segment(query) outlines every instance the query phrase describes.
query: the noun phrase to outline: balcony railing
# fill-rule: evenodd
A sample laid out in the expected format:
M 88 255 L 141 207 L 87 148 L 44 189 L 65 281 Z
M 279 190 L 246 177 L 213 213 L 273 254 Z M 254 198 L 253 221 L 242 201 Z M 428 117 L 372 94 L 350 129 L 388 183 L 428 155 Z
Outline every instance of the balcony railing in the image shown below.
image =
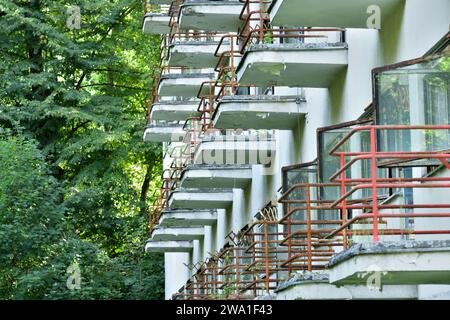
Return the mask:
M 320 196 L 328 189 L 339 187 L 337 183 L 318 183 L 317 162 L 303 164 L 284 168 L 283 194 L 279 201 L 284 206 L 284 215 L 279 222 L 285 228 L 287 236 L 280 242 L 288 248 L 287 257 L 280 266 L 286 267 L 290 273 L 295 270 L 322 270 L 330 258 L 341 248 L 345 246 L 342 237 L 337 237 L 331 241 L 323 238 L 342 223 L 340 213 L 337 209 L 329 207 L 332 201 L 324 199 Z
M 144 14 L 153 13 L 169 14 L 170 5 L 160 4 L 156 4 L 150 3 L 152 2 L 148 0 L 144 0 Z
M 346 136 L 331 150 L 330 154 L 341 158 L 342 167 L 329 179 L 342 185 L 352 185 L 351 189 L 341 193 L 341 197 L 337 199 L 330 206 L 335 208 L 340 207 L 345 208 L 348 199 L 356 192 L 364 189 L 371 190 L 371 203 L 360 203 L 352 205 L 353 208 L 366 212 L 351 219 L 328 236 L 331 237 L 344 231 L 348 236 L 371 235 L 374 242 L 379 241 L 382 236 L 429 234 L 450 234 L 450 230 L 419 230 L 408 228 L 391 229 L 393 228 L 381 229 L 379 223 L 380 219 L 405 218 L 450 218 L 450 212 L 439 212 L 441 208 L 445 211 L 450 208 L 450 203 L 444 203 L 422 204 L 418 203 L 406 204 L 379 203 L 377 197 L 379 189 L 393 189 L 399 191 L 407 189 L 431 189 L 436 192 L 450 188 L 450 177 L 422 176 L 406 178 L 391 177 L 385 178 L 377 175 L 377 166 L 385 166 L 387 162 L 394 162 L 398 166 L 409 166 L 411 162 L 415 162 L 419 160 L 435 160 L 441 163 L 446 171 L 450 169 L 448 161 L 450 154 L 442 152 L 422 151 L 378 151 L 376 139 L 377 133 L 389 131 L 419 131 L 426 135 L 430 131 L 450 131 L 450 126 L 393 126 L 377 126 L 373 125 L 355 128 Z M 352 152 L 340 151 L 340 148 L 350 141 L 358 132 L 370 132 L 370 152 Z M 371 177 L 358 179 L 346 178 L 345 172 L 365 160 L 369 160 L 371 169 Z M 360 230 L 350 227 L 362 221 L 372 221 L 372 226 L 368 229 Z M 414 166 L 421 166 L 419 163 Z
M 281 265 L 289 250 L 296 250 L 281 244 L 281 240 L 286 236 L 286 232 L 280 231 L 276 206 L 270 204 L 257 214 L 257 218 L 255 222 L 248 225 L 236 234 L 232 232 L 227 236 L 230 244 L 209 258 L 206 262 L 202 263 L 195 274 L 176 296 L 177 299 L 223 299 L 232 300 L 253 299 L 259 296 L 272 293 L 278 285 L 289 277 L 289 270 Z
M 148 124 L 152 123 L 153 119 L 150 118 L 152 108 L 155 104 L 173 101 L 185 101 L 183 100 L 170 100 L 170 98 L 174 99 L 178 97 L 170 97 L 163 99 L 158 93 L 158 89 L 161 82 L 161 78 L 165 75 L 179 74 L 180 76 L 184 74 L 188 74 L 193 72 L 196 70 L 186 67 L 177 67 L 161 66 L 152 73 L 150 77 L 153 79 L 151 91 L 151 97 L 148 103 L 148 109 L 147 114 Z M 186 102 L 192 101 L 192 99 L 185 99 Z
M 414 235 L 449 235 L 450 230 L 443 221 L 449 221 L 450 202 L 442 201 L 438 203 L 419 203 L 405 199 L 396 201 L 394 196 L 408 194 L 417 189 L 427 189 L 437 193 L 447 191 L 450 186 L 450 177 L 443 175 L 418 175 L 407 177 L 382 173 L 391 170 L 387 164 L 395 162 L 395 168 L 414 166 L 419 167 L 431 160 L 441 163 L 441 170 L 450 170 L 450 154 L 442 152 L 388 151 L 380 151 L 376 138 L 378 133 L 389 131 L 419 131 L 426 135 L 431 131 L 449 131 L 450 126 L 390 126 L 360 125 L 340 137 L 328 153 L 339 160 L 340 166 L 329 178 L 329 182 L 314 183 L 315 177 L 306 178 L 309 182 L 296 183 L 286 190 L 279 201 L 285 205 L 285 214 L 280 222 L 287 226 L 287 236 L 284 241 L 288 245 L 303 243 L 307 245 L 307 258 L 291 254 L 284 265 L 290 267 L 307 262 L 308 271 L 317 269 L 319 260 L 325 262 L 336 252 L 358 242 L 389 240 L 393 237 L 414 237 Z M 416 224 L 411 225 L 411 219 L 440 219 L 443 228 L 430 228 L 418 229 Z M 369 150 L 355 151 L 350 147 L 358 144 L 361 138 L 360 133 L 368 133 Z M 308 176 L 308 166 L 293 169 L 302 177 Z M 368 162 L 367 176 L 361 174 L 362 162 Z M 390 197 L 381 196 L 379 190 L 389 190 Z M 315 253 L 327 258 L 316 260 Z M 335 247 L 335 250 L 321 251 L 327 247 Z M 334 194 L 338 190 L 337 196 L 328 197 L 329 194 Z M 297 230 L 299 225 L 304 227 Z M 369 192 L 360 192 L 365 189 Z M 331 193 L 326 189 L 332 189 Z
M 144 15 L 153 13 L 158 14 L 163 14 L 167 15 L 171 17 L 170 24 L 168 24 L 172 27 L 172 31 L 176 26 L 176 18 L 178 15 L 179 10 L 179 6 L 182 4 L 184 0 L 179 0 L 167 1 L 166 4 L 155 4 L 150 0 L 144 0 Z
M 441 170 L 450 170 L 450 154 L 441 152 L 408 152 L 380 151 L 377 147 L 377 132 L 390 130 L 421 131 L 425 134 L 431 130 L 450 130 L 450 126 L 385 126 L 361 123 L 339 137 L 327 151 L 330 155 L 339 159 L 339 166 L 327 182 L 320 181 L 317 162 L 284 168 L 283 194 L 279 200 L 284 206 L 283 218 L 279 219 L 275 207 L 269 206 L 259 213 L 255 222 L 246 226 L 237 234 L 229 234 L 231 246 L 225 248 L 217 255 L 214 263 L 208 261 L 189 282 L 188 290 L 177 297 L 187 299 L 252 299 L 257 296 L 273 293 L 279 284 L 290 277 L 293 272 L 323 270 L 333 255 L 358 242 L 379 241 L 400 236 L 424 235 L 433 236 L 450 234 L 450 227 L 434 228 L 420 229 L 398 225 L 406 219 L 434 219 L 448 222 L 450 218 L 450 203 L 404 203 L 393 198 L 407 189 L 428 189 L 437 192 L 450 190 L 450 175 L 409 177 L 387 176 L 382 174 L 382 170 L 391 170 L 386 164 L 386 160 L 395 160 L 397 170 L 400 165 L 406 166 L 418 160 L 433 159 L 441 163 Z M 369 149 L 355 151 L 357 135 L 367 131 Z M 358 161 L 370 161 L 369 177 L 361 176 L 361 168 L 357 168 Z M 392 191 L 389 199 L 379 193 L 378 189 Z M 365 193 L 355 194 L 362 189 L 370 190 L 369 196 Z M 337 196 L 330 197 L 336 190 L 340 191 Z
M 161 186 L 155 190 L 152 196 L 154 200 L 150 208 L 149 215 L 149 229 L 151 235 L 155 227 L 159 224 L 159 220 L 163 211 L 169 209 L 169 201 L 170 193 L 178 186 L 180 178 L 180 173 L 179 169 L 170 168 L 163 171 L 161 175 Z

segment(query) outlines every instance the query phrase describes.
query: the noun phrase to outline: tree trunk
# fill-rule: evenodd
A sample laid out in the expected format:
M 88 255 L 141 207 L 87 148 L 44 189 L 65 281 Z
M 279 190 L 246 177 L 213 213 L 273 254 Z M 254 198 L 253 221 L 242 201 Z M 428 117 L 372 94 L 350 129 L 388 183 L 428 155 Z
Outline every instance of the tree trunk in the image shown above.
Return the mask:
M 148 214 L 147 213 L 147 198 L 151 180 L 152 176 L 152 167 L 153 167 L 150 163 L 147 167 L 145 177 L 141 188 L 140 201 L 140 211 L 142 215 Z

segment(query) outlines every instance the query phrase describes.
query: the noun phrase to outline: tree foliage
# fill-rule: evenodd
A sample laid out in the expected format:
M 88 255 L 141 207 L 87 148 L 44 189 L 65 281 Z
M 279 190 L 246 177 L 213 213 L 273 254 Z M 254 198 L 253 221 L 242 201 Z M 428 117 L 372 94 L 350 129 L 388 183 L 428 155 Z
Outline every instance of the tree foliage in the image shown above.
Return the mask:
M 145 254 L 142 249 L 147 230 L 147 209 L 152 189 L 158 185 L 161 154 L 160 146 L 142 143 L 146 107 L 152 79 L 148 75 L 159 63 L 159 39 L 142 34 L 143 0 L 0 0 L 0 275 L 0 298 L 37 299 L 157 299 L 163 297 L 162 256 Z M 67 267 L 74 263 L 80 266 L 81 290 L 67 290 Z M 76 4 L 81 12 L 81 29 L 72 29 L 67 23 L 72 11 L 67 9 Z

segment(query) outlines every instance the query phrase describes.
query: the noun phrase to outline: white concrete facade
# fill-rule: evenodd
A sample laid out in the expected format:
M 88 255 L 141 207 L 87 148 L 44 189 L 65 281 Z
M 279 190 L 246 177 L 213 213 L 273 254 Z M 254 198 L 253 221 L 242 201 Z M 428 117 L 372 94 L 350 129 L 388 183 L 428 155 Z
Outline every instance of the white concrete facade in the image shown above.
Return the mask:
M 304 95 L 301 105 L 292 103 L 280 112 L 259 103 L 246 104 L 238 101 L 232 106 L 229 101 L 221 102 L 225 107 L 216 112 L 214 121 L 225 121 L 221 129 L 267 129 L 274 141 L 259 141 L 254 151 L 246 142 L 234 141 L 227 144 L 219 139 L 207 140 L 197 148 L 194 159 L 195 165 L 250 165 L 241 178 L 246 182 L 234 186 L 224 185 L 222 190 L 211 189 L 206 192 L 203 183 L 198 191 L 193 172 L 185 171 L 186 177 L 192 177 L 191 188 L 177 190 L 171 194 L 170 207 L 174 210 L 192 209 L 197 210 L 212 209 L 216 210 L 213 223 L 203 226 L 201 231 L 194 225 L 196 238 L 191 241 L 192 250 L 185 252 L 174 252 L 168 247 L 165 256 L 166 288 L 166 299 L 170 299 L 186 282 L 193 273 L 188 267 L 207 259 L 211 253 L 219 251 L 227 242 L 226 235 L 239 230 L 254 219 L 254 215 L 269 203 L 279 198 L 282 181 L 281 168 L 288 165 L 310 162 L 317 158 L 317 128 L 341 123 L 357 119 L 372 102 L 372 69 L 423 56 L 429 50 L 449 31 L 450 19 L 450 0 L 395 0 L 395 6 L 390 6 L 385 0 L 361 1 L 358 6 L 359 11 L 371 4 L 378 3 L 381 7 L 381 30 L 369 29 L 364 24 L 371 15 L 364 10 L 364 17 L 355 17 L 350 14 L 338 24 L 335 15 L 326 26 L 321 11 L 314 16 L 305 13 L 303 22 L 299 14 L 292 14 L 292 8 L 301 9 L 297 2 L 302 2 L 313 12 L 320 9 L 320 1 L 293 0 L 287 1 L 276 0 L 271 10 L 276 13 L 274 23 L 286 21 L 288 26 L 337 27 L 347 28 L 345 34 L 345 48 L 282 53 L 275 51 L 259 49 L 244 56 L 237 77 L 245 83 L 256 83 L 264 87 L 278 86 L 273 89 L 273 94 L 278 96 L 289 95 L 301 88 Z M 243 5 L 236 1 L 230 7 L 187 1 L 180 12 L 179 23 L 190 29 L 237 32 L 241 22 L 238 17 Z M 388 298 L 417 299 L 436 299 L 449 297 L 450 287 L 432 282 L 417 286 L 401 282 L 388 285 L 387 293 Z M 347 288 L 338 288 L 333 285 L 323 283 L 315 286 L 302 283 L 301 293 L 305 298 L 317 299 L 323 290 L 337 299 L 375 299 L 384 297 L 366 291 L 353 283 Z M 169 96 L 195 96 L 201 83 L 209 81 L 210 77 L 198 79 L 166 79 L 160 93 Z M 437 203 L 450 196 L 448 189 L 436 194 L 429 190 L 414 189 L 414 198 L 423 203 Z M 198 179 L 216 179 L 211 188 L 217 188 L 217 181 L 225 181 L 227 177 L 211 169 L 211 174 L 200 173 Z M 148 128 L 145 135 L 147 141 L 180 141 L 181 133 L 178 126 L 175 137 L 150 138 L 151 133 Z M 274 125 L 265 127 L 262 123 L 253 128 L 251 122 L 269 116 L 271 112 L 280 118 L 274 118 Z M 265 154 L 270 153 L 270 167 L 251 153 L 261 151 Z M 299 297 L 298 288 L 286 290 L 283 299 L 294 299 Z M 236 155 L 239 151 L 249 153 L 243 163 L 235 163 Z M 233 117 L 239 117 L 239 111 L 252 111 L 236 121 L 241 125 L 233 126 Z M 214 17 L 221 15 L 217 12 L 223 12 L 222 20 L 217 20 L 218 30 L 214 29 Z M 448 255 L 440 253 L 439 263 L 448 263 Z M 431 240 L 449 240 L 449 235 L 441 235 Z M 260 73 L 249 74 L 250 67 L 259 68 Z M 347 272 L 353 275 L 352 262 L 348 262 Z M 416 236 L 418 240 L 430 240 L 429 235 Z M 223 152 L 218 162 L 212 163 L 218 152 Z M 285 108 L 285 105 L 273 103 L 272 107 Z M 395 270 L 403 270 L 408 267 L 406 263 Z M 284 214 L 279 203 L 279 219 Z M 429 221 L 420 220 L 419 224 L 430 225 Z M 266 59 L 269 64 L 265 70 L 262 64 Z M 294 24 L 290 24 L 295 17 L 300 17 Z M 280 130 L 285 122 L 287 130 Z M 443 227 L 450 228 L 450 220 Z M 232 115 L 222 120 L 227 112 Z M 404 290 L 397 285 L 406 285 Z M 164 169 L 170 164 L 166 160 Z M 437 174 L 446 176 L 449 172 Z M 324 6 L 331 1 L 323 1 Z M 335 281 L 334 274 L 329 279 Z

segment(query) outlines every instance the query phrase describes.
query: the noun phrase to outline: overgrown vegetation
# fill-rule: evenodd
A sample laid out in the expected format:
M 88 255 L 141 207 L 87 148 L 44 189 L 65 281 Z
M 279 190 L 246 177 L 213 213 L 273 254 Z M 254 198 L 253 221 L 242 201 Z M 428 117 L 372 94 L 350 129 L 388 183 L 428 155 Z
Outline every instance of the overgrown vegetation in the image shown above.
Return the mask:
M 161 170 L 160 146 L 142 143 L 146 104 L 152 79 L 147 75 L 158 65 L 159 38 L 142 34 L 143 0 L 0 0 L 0 299 L 163 299 L 163 259 L 161 255 L 145 254 L 143 249 L 147 231 L 147 206 Z M 67 24 L 73 4 L 79 6 L 81 14 L 81 29 L 73 29 Z M 80 269 L 80 287 L 68 289 L 68 279 L 74 275 L 66 270 L 75 265 Z

